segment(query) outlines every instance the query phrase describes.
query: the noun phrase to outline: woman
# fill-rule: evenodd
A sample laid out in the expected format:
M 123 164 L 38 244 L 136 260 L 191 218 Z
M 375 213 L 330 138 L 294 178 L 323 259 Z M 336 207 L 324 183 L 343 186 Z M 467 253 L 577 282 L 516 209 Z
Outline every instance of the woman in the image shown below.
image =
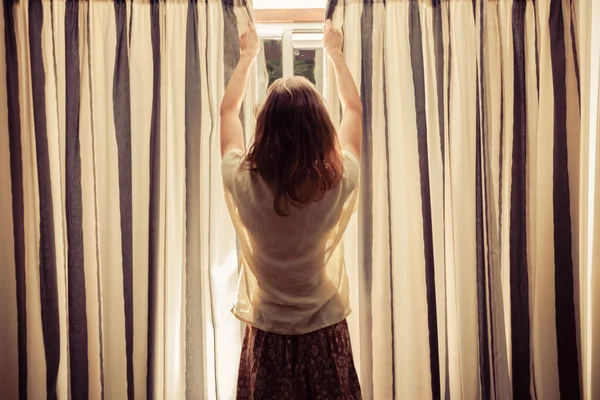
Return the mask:
M 250 68 L 259 50 L 259 40 L 253 23 L 240 38 L 241 53 L 239 62 L 225 91 L 221 107 L 221 133 L 222 169 L 226 198 L 242 251 L 241 266 L 237 298 L 232 311 L 236 317 L 247 324 L 239 368 L 237 399 L 361 399 L 360 387 L 354 365 L 346 317 L 350 314 L 348 280 L 345 269 L 341 239 L 357 203 L 362 130 L 362 106 L 358 91 L 342 55 L 343 34 L 327 20 L 324 34 L 324 47 L 333 63 L 343 112 L 339 133 L 335 130 L 323 101 L 313 85 L 307 79 L 296 77 L 279 79 L 272 84 L 257 118 L 254 142 L 245 154 L 239 113 Z

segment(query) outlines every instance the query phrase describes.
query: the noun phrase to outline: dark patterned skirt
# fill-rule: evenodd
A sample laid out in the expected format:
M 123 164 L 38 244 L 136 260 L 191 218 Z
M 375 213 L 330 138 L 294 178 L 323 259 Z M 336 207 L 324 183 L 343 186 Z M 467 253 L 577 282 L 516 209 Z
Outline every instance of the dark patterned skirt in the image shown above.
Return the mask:
M 247 325 L 242 348 L 237 387 L 237 400 L 243 400 L 302 400 L 306 399 L 317 400 L 354 400 L 362 398 L 359 382 L 354 364 L 347 322 L 345 320 L 337 324 L 303 335 L 282 335 L 266 332 Z

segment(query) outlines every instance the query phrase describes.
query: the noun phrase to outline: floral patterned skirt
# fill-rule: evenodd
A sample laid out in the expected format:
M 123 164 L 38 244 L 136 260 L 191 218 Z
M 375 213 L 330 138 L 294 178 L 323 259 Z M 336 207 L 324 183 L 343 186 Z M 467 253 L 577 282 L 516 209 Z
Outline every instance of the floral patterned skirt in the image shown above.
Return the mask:
M 303 335 L 282 335 L 266 332 L 247 325 L 242 347 L 237 386 L 237 400 L 298 400 L 302 399 L 321 400 L 354 400 L 361 399 L 361 390 L 354 364 L 347 322 L 345 320 L 337 324 Z

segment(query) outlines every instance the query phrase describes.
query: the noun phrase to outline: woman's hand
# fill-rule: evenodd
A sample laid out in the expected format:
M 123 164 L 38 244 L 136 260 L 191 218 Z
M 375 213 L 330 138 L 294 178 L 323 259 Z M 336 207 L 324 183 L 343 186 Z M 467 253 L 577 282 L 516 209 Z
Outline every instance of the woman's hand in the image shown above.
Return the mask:
M 343 40 L 343 36 L 342 32 L 338 29 L 332 26 L 332 23 L 330 19 L 328 19 L 325 24 L 323 40 L 325 50 L 330 57 L 336 56 L 342 53 Z
M 248 30 L 243 33 L 240 37 L 239 41 L 240 45 L 241 57 L 248 58 L 253 60 L 257 55 L 260 49 L 260 44 L 257 32 L 254 23 L 250 20 L 248 20 Z

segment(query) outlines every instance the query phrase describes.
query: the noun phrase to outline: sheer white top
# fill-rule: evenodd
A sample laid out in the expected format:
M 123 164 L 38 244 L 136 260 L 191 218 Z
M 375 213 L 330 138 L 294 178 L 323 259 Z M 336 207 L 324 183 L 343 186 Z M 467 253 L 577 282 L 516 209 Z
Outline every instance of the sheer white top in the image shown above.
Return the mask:
M 264 331 L 283 334 L 305 334 L 342 321 L 351 312 L 349 300 L 349 285 L 344 263 L 344 255 L 342 238 L 351 216 L 357 206 L 360 163 L 348 150 L 342 152 L 344 174 L 341 181 L 336 187 L 325 194 L 322 200 L 308 203 L 299 208 L 290 205 L 290 216 L 278 216 L 273 209 L 273 196 L 265 183 L 257 173 L 249 171 L 240 166 L 244 153 L 238 150 L 231 150 L 223 157 L 222 170 L 226 200 L 238 237 L 241 250 L 239 279 L 237 296 L 232 311 L 237 318 Z

